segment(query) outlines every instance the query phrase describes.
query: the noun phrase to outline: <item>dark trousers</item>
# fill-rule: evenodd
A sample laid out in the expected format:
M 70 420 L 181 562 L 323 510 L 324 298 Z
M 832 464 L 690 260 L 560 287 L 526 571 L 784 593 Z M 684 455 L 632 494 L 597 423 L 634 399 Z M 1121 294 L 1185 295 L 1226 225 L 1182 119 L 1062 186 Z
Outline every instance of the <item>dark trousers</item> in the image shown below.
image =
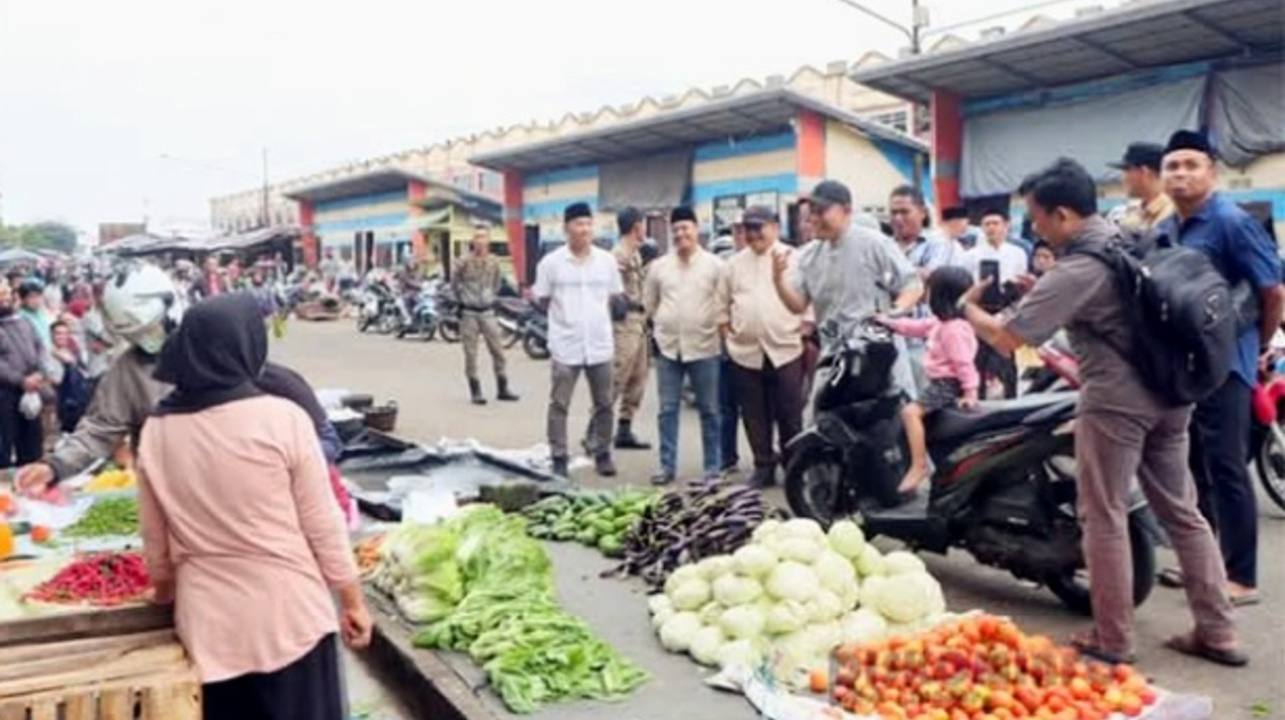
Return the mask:
M 763 368 L 755 370 L 732 363 L 736 393 L 740 396 L 746 433 L 754 455 L 755 468 L 772 467 L 784 460 L 784 446 L 801 431 L 806 371 L 804 358 L 800 357 L 778 368 L 765 357 Z M 774 426 L 781 451 L 777 451 L 774 445 Z
M 1247 466 L 1249 454 L 1251 388 L 1236 376 L 1232 376 L 1218 391 L 1197 405 L 1192 422 L 1190 464 L 1196 483 L 1201 511 L 1217 534 L 1228 576 L 1231 581 L 1249 587 L 1256 587 L 1256 561 L 1258 530 L 1256 499 Z
M 23 393 L 20 388 L 6 386 L 0 388 L 0 467 L 14 467 L 24 465 L 39 460 L 42 454 L 43 430 L 40 417 L 29 419 L 22 415 L 18 406 Z
M 721 361 L 719 383 L 720 431 L 721 464 L 724 469 L 734 468 L 739 464 L 738 431 L 742 407 L 742 402 L 737 392 L 733 378 L 733 369 L 736 365 L 729 359 L 725 357 Z
M 343 705 L 336 636 L 331 634 L 325 637 L 308 653 L 280 670 L 268 673 L 252 673 L 227 680 L 203 685 L 203 720 L 342 720 L 346 717 Z

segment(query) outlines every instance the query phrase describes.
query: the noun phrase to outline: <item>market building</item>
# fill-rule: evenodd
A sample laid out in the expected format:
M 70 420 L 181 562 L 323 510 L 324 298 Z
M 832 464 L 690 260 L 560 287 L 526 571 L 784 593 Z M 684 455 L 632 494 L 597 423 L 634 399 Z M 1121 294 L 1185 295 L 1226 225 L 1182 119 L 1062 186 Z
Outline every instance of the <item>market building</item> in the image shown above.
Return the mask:
M 992 32 L 990 41 L 958 45 L 947 51 L 859 70 L 851 78 L 856 82 L 931 108 L 933 185 L 941 207 L 963 203 L 974 209 L 1008 201 L 1024 176 L 1063 155 L 1078 160 L 1097 177 L 1106 209 L 1124 202 L 1118 172 L 1106 165 L 1119 159 L 1128 142 L 1165 142 L 1173 130 L 1205 127 L 1221 154 L 1220 180 L 1224 192 L 1262 219 L 1272 218 L 1280 236 L 1285 236 L 1285 65 L 1281 64 L 1285 35 L 1285 6 L 1278 0 L 1162 0 L 1088 14 L 1071 21 L 1039 25 L 1010 36 Z
M 837 178 L 851 185 L 857 206 L 878 213 L 895 185 L 917 182 L 929 192 L 925 144 L 901 132 L 783 86 L 706 103 L 691 108 L 471 157 L 471 163 L 503 173 L 505 226 L 515 269 L 523 283 L 532 281 L 535 263 L 546 247 L 563 241 L 562 208 L 573 202 L 586 202 L 594 209 L 597 236 L 607 245 L 616 238 L 615 212 L 630 205 L 647 213 L 647 232 L 663 249 L 668 243 L 668 211 L 678 204 L 691 204 L 697 212 L 703 235 L 714 236 L 726 231 L 743 208 L 760 203 L 778 209 L 787 236 L 794 239 L 797 199 L 823 177 Z

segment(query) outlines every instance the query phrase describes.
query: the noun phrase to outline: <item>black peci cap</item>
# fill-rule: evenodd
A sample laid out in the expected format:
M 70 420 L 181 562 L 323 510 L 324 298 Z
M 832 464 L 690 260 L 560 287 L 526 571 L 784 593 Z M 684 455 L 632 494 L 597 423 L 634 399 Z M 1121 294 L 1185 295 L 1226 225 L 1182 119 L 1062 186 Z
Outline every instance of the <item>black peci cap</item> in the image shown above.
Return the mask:
M 593 218 L 593 213 L 589 205 L 584 202 L 576 202 L 567 206 L 564 211 L 564 222 L 570 222 L 579 218 Z
M 1193 150 L 1204 153 L 1212 159 L 1216 158 L 1216 154 L 1206 135 L 1202 132 L 1189 130 L 1179 130 L 1173 134 L 1164 150 L 1165 155 L 1178 150 Z

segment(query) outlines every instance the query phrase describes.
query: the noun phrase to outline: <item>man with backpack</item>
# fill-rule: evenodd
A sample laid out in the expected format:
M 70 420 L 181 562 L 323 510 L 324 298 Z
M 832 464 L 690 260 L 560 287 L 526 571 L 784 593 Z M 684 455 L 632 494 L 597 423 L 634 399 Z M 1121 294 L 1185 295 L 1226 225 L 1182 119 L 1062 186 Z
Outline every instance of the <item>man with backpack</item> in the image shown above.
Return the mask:
M 1258 361 L 1281 323 L 1285 297 L 1280 283 L 1281 267 L 1276 248 L 1259 223 L 1216 189 L 1215 151 L 1202 133 L 1180 130 L 1171 137 L 1162 160 L 1161 178 L 1177 212 L 1156 226 L 1159 241 L 1203 251 L 1231 287 L 1248 286 L 1256 301 L 1257 323 L 1243 321 L 1231 357 L 1231 375 L 1221 387 L 1197 405 L 1193 418 L 1191 463 L 1202 511 L 1218 535 L 1229 582 L 1228 592 L 1235 606 L 1257 604 L 1256 562 L 1258 521 L 1255 495 L 1247 467 L 1251 426 L 1251 391 L 1257 381 Z M 1161 574 L 1161 581 L 1172 586 L 1181 580 L 1171 570 Z
M 1039 346 L 1065 326 L 1081 359 L 1082 388 L 1075 437 L 1078 501 L 1094 616 L 1094 630 L 1072 640 L 1081 652 L 1106 661 L 1132 661 L 1134 653 L 1132 568 L 1128 532 L 1130 479 L 1136 475 L 1154 511 L 1165 528 L 1186 573 L 1186 591 L 1196 621 L 1194 631 L 1166 643 L 1171 649 L 1235 667 L 1248 662 L 1237 642 L 1221 559 L 1210 527 L 1197 508 L 1195 488 L 1187 464 L 1187 431 L 1192 404 L 1178 404 L 1146 382 L 1125 348 L 1137 347 L 1141 332 L 1129 299 L 1122 292 L 1121 274 L 1109 259 L 1116 228 L 1098 215 L 1095 181 L 1080 164 L 1063 158 L 1024 181 L 1020 190 L 1036 233 L 1059 253 L 1059 261 L 1034 284 L 1018 306 L 996 317 L 980 306 L 987 284 L 981 281 L 961 300 L 979 338 L 1004 354 L 1025 345 Z

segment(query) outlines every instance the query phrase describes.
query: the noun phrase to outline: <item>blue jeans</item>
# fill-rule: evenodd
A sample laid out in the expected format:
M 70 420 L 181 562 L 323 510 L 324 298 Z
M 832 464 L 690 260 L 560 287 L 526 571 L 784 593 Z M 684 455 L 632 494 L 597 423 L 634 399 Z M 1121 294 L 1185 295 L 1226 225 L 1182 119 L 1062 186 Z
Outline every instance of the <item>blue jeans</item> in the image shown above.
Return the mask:
M 721 468 L 720 457 L 719 373 L 721 360 L 717 357 L 688 362 L 680 362 L 658 355 L 656 364 L 659 389 L 659 404 L 658 425 L 660 440 L 659 446 L 661 470 L 668 475 L 676 475 L 679 423 L 684 377 L 689 378 L 695 392 L 700 415 L 704 473 L 708 475 L 717 474 Z
M 733 365 L 730 359 L 723 357 L 720 362 L 719 392 L 721 439 L 720 469 L 730 469 L 739 465 L 738 440 L 738 426 L 740 422 L 740 398 L 736 390 L 734 380 Z

